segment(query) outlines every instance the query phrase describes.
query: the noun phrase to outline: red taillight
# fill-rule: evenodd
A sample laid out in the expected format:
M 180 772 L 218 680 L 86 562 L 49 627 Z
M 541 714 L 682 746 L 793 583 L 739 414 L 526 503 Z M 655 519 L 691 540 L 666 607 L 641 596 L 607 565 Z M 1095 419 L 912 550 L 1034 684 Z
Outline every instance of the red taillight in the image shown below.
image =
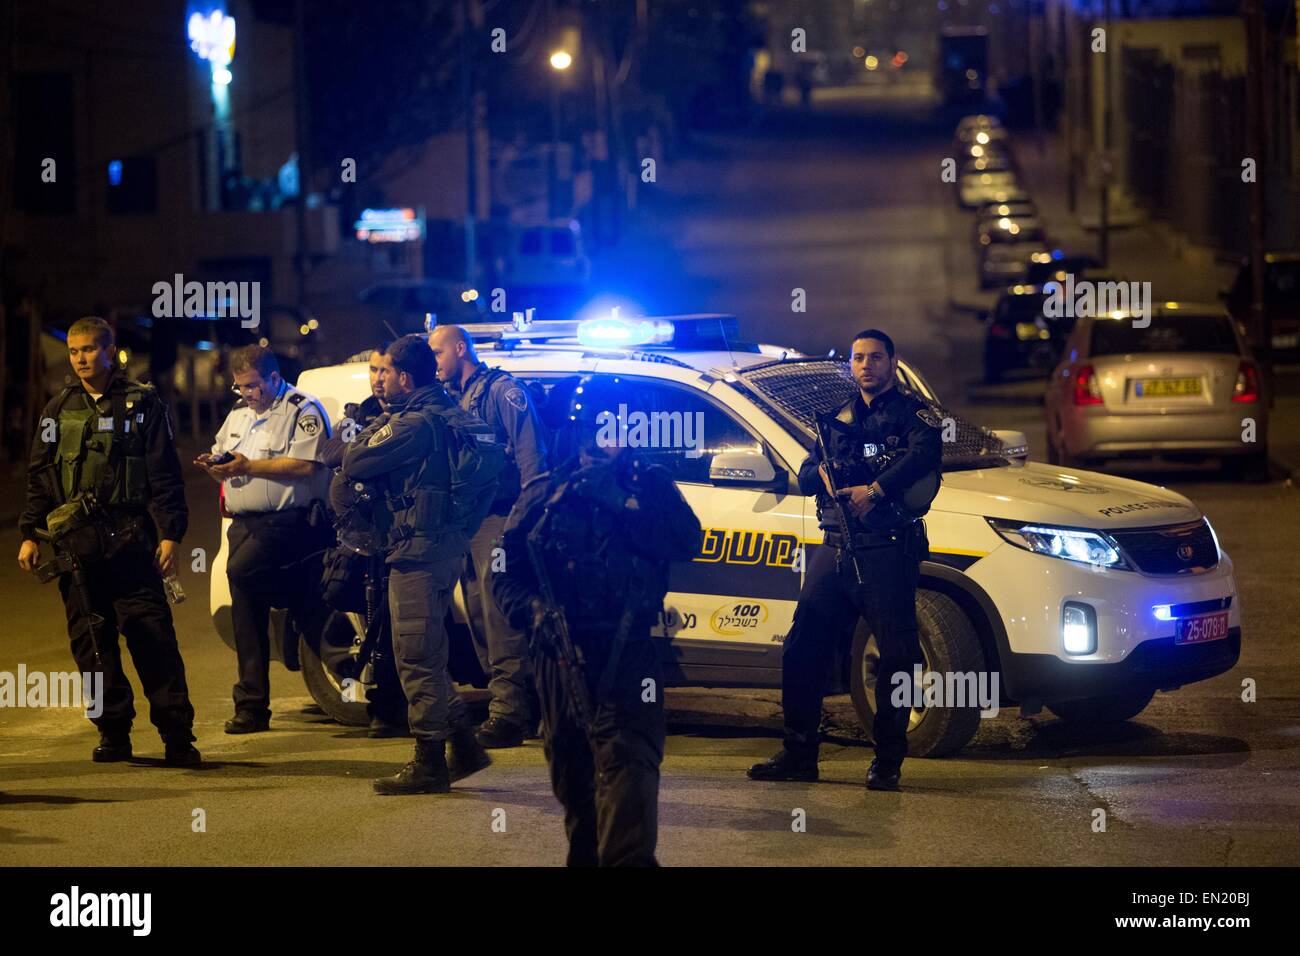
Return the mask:
M 228 511 L 225 504 L 224 487 L 224 483 L 218 484 L 218 495 L 219 515 L 223 518 L 234 518 L 233 514 Z
M 1255 402 L 1259 401 L 1259 382 L 1257 370 L 1253 364 L 1243 360 L 1240 365 L 1231 401 L 1239 403 Z
M 1002 324 L 992 324 L 989 329 L 990 337 L 1000 339 L 1010 339 L 1012 334 L 1010 327 Z
M 1073 393 L 1073 402 L 1076 406 L 1101 405 L 1103 401 L 1095 371 L 1092 366 L 1082 366 L 1075 374 Z

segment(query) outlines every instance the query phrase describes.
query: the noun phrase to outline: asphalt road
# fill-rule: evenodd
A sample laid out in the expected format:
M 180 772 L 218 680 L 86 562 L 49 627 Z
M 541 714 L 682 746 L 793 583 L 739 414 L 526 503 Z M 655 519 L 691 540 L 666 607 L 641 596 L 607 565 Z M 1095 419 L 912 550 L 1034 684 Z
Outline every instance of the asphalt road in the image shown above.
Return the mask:
M 1145 476 L 1188 494 L 1206 510 L 1236 563 L 1245 626 L 1242 661 L 1232 673 L 1157 698 L 1138 719 L 1106 735 L 1082 735 L 1047 715 L 1023 719 L 1010 710 L 985 723 L 972 743 L 954 759 L 908 761 L 902 794 L 867 793 L 861 784 L 869 757 L 844 698 L 830 701 L 831 743 L 824 748 L 820 784 L 755 784 L 742 771 L 779 747 L 779 695 L 772 691 L 669 690 L 670 733 L 661 794 L 660 861 L 670 865 L 900 865 L 1295 864 L 1300 858 L 1300 652 L 1294 542 L 1300 538 L 1300 508 L 1291 487 L 1228 485 L 1207 468 Z M 0 710 L 0 861 L 9 864 L 114 865 L 185 864 L 558 864 L 564 857 L 564 833 L 539 742 L 497 755 L 497 764 L 442 797 L 378 798 L 370 793 L 370 779 L 393 771 L 409 756 L 410 741 L 375 741 L 326 721 L 312 706 L 298 675 L 273 667 L 273 732 L 251 737 L 225 737 L 235 662 L 207 618 L 206 577 L 185 570 L 182 579 L 191 599 L 176 610 L 206 766 L 186 771 L 161 766 L 161 747 L 143 715 L 137 719 L 135 763 L 97 766 L 88 761 L 95 734 L 76 710 Z M 829 112 L 699 143 L 693 155 L 659 167 L 664 198 L 646 229 L 644 247 L 626 246 L 626 261 L 642 263 L 646 289 L 667 309 L 738 311 L 761 339 L 824 351 L 864 324 L 882 324 L 950 402 L 986 424 L 1026 428 L 1034 442 L 1038 409 L 1023 388 L 989 396 L 976 388 L 979 328 L 946 312 L 945 244 L 951 224 L 947 196 L 933 181 L 949 132 L 920 118 L 905 100 L 882 103 L 836 102 Z M 11 557 L 0 564 L 0 670 L 63 670 L 70 664 L 57 593 L 20 573 Z M 203 478 L 191 484 L 192 530 L 186 547 L 216 548 L 217 526 L 213 488 Z M 807 314 L 789 312 L 794 288 L 807 291 Z M 1245 677 L 1258 683 L 1257 703 L 1240 700 Z M 1093 830 L 1098 809 L 1105 811 L 1106 831 Z

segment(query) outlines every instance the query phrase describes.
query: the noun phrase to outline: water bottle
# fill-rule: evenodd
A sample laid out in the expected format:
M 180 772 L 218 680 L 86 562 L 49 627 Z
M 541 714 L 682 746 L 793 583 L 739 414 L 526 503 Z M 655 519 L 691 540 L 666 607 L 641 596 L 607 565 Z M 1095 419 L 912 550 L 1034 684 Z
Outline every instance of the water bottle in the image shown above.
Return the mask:
M 177 577 L 173 575 L 164 578 L 164 587 L 169 603 L 176 605 L 182 603 L 186 600 L 186 594 Z

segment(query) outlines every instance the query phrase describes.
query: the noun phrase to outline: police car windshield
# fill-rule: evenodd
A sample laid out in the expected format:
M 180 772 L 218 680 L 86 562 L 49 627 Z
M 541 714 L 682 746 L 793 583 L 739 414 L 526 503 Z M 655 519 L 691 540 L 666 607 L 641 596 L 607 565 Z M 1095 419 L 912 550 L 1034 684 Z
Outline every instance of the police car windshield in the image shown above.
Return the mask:
M 732 385 L 761 407 L 806 449 L 811 450 L 815 443 L 813 425 L 815 416 L 837 410 L 859 391 L 846 361 L 827 359 L 809 359 L 768 363 L 740 372 Z M 943 442 L 943 471 L 950 471 L 1007 465 L 1003 443 L 990 432 L 943 408 L 923 381 L 909 374 L 901 365 L 897 387 L 930 405 L 940 419 L 952 419 L 952 438 Z

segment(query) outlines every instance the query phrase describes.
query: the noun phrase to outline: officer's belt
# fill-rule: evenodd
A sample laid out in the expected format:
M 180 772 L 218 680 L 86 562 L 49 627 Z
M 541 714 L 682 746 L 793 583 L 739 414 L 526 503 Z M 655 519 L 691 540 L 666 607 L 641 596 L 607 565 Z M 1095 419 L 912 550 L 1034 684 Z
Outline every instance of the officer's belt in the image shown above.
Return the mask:
M 847 545 L 845 538 L 840 532 L 828 530 L 824 532 L 824 544 L 839 549 L 850 547 L 854 549 L 878 547 L 899 543 L 902 537 L 911 527 L 910 526 L 887 532 L 860 532 L 851 534 Z

